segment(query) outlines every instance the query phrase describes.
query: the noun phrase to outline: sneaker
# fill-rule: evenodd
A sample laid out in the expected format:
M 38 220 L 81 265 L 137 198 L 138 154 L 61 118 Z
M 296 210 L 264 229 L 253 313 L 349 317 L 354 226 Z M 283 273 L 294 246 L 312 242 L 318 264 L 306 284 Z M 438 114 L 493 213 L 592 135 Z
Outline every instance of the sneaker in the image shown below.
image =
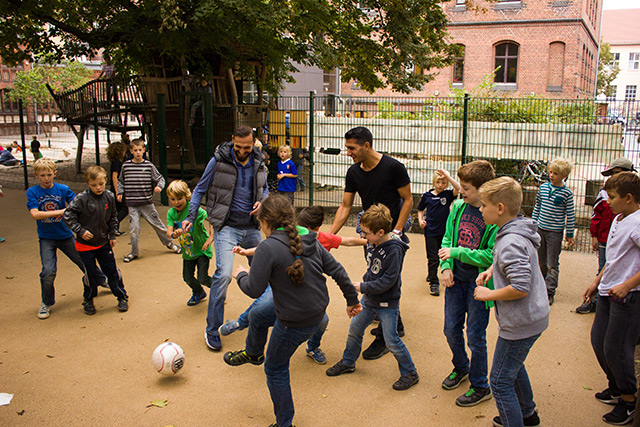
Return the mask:
M 419 376 L 416 371 L 412 374 L 406 375 L 402 375 L 398 381 L 393 384 L 393 389 L 398 390 L 406 390 L 419 382 Z
M 138 258 L 138 256 L 134 255 L 130 253 L 131 254 L 129 254 L 123 258 L 123 262 L 128 263 Z
M 468 391 L 464 394 L 460 396 L 456 399 L 456 405 L 463 407 L 467 407 L 474 406 L 486 400 L 492 399 L 491 393 L 489 388 L 478 388 L 470 387 Z
M 208 348 L 214 351 L 220 351 L 222 347 L 220 339 L 221 338 L 217 335 L 209 335 L 205 330 L 205 342 Z
M 202 292 L 197 294 L 193 294 L 186 304 L 189 306 L 193 306 L 206 299 L 207 295 L 205 291 L 203 290 Z
M 119 230 L 118 229 L 115 233 L 116 236 L 118 237 L 126 234 L 127 233 Z
M 373 360 L 377 359 L 381 357 L 385 354 L 389 352 L 389 350 L 384 342 L 381 337 L 377 336 L 368 348 L 362 353 L 363 359 L 369 360 Z
M 278 427 L 280 426 L 276 423 L 274 423 L 269 426 L 270 427 Z M 295 425 L 293 424 L 291 424 L 290 427 L 295 427 Z
M 536 410 L 532 415 L 531 415 L 527 417 L 523 417 L 523 425 L 526 427 L 532 427 L 539 426 L 540 424 L 540 420 Z M 501 416 L 497 416 L 493 418 L 493 426 L 496 427 L 503 427 L 503 424 L 500 417 Z
M 242 329 L 238 321 L 234 319 L 231 319 L 226 321 L 223 325 L 221 325 L 218 329 L 219 334 L 223 336 L 227 336 L 238 330 Z
M 85 314 L 92 315 L 96 314 L 96 309 L 92 298 L 89 300 L 84 300 L 82 304 Z
M 595 394 L 595 398 L 601 402 L 607 404 L 611 405 L 615 405 L 619 402 L 620 394 L 618 393 L 612 392 L 610 388 L 608 388 L 600 392 Z
M 438 296 L 440 295 L 439 286 L 438 284 L 431 284 L 430 287 L 430 295 L 434 296 Z
M 168 244 L 167 243 L 166 247 L 173 252 L 177 254 L 181 254 L 182 252 L 182 251 L 181 247 L 172 242 Z
M 232 352 L 228 352 L 224 354 L 223 358 L 226 363 L 232 366 L 238 366 L 242 365 L 246 363 L 250 363 L 256 365 L 261 365 L 264 361 L 264 354 L 256 356 L 249 355 L 244 349 L 238 351 Z
M 609 424 L 616 425 L 625 425 L 633 422 L 635 409 L 635 402 L 626 402 L 620 399 L 612 411 L 606 414 L 602 417 L 603 421 Z
M 47 304 L 42 303 L 38 313 L 37 317 L 41 319 L 45 319 L 49 317 L 50 315 L 50 306 L 46 305 Z
M 318 348 L 311 350 L 307 349 L 306 351 L 307 355 L 308 356 L 314 360 L 317 364 L 323 365 L 327 363 L 327 360 L 324 353 L 323 352 L 320 348 Z
M 468 372 L 461 372 L 454 369 L 449 376 L 445 378 L 445 379 L 442 383 L 442 388 L 446 390 L 452 390 L 458 387 L 462 381 L 468 377 Z
M 586 314 L 595 312 L 596 310 L 596 303 L 590 300 L 588 300 L 588 301 L 576 308 L 576 313 L 582 314 Z
M 117 306 L 119 311 L 124 312 L 128 311 L 129 307 L 128 304 L 128 300 L 125 298 L 120 298 L 122 299 L 118 299 L 118 304 Z
M 337 376 L 348 373 L 353 373 L 355 370 L 355 366 L 353 367 L 348 366 L 344 364 L 341 359 L 341 361 L 326 370 L 326 375 L 329 376 Z

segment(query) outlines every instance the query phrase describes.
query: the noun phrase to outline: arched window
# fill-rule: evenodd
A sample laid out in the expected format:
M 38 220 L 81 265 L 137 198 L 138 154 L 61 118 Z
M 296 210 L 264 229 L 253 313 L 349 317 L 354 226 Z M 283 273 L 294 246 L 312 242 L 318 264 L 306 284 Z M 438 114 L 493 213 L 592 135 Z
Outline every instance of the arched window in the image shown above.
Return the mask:
M 494 81 L 496 83 L 517 83 L 517 72 L 518 62 L 519 46 L 514 43 L 504 42 L 506 43 L 501 43 L 495 46 L 495 68 L 497 69 Z
M 549 53 L 547 71 L 547 91 L 552 92 L 562 92 L 563 88 L 564 71 L 565 63 L 565 43 L 561 42 L 553 42 L 549 44 Z

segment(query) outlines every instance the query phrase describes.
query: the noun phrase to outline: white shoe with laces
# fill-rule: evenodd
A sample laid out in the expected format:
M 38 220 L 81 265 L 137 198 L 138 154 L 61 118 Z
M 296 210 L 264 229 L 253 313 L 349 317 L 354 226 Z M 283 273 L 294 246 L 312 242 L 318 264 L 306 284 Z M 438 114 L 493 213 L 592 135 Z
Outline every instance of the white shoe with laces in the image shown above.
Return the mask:
M 45 319 L 49 317 L 50 315 L 50 306 L 46 305 L 47 304 L 42 303 L 37 316 L 41 319 Z

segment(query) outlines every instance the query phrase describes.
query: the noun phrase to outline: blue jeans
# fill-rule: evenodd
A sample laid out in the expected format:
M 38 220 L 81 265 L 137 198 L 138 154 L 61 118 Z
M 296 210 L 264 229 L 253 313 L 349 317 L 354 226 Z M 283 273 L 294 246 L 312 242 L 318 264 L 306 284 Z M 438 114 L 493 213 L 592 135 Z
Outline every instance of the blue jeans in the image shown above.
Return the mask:
M 400 338 L 397 331 L 397 321 L 399 313 L 399 308 L 375 308 L 363 304 L 363 309 L 361 313 L 351 319 L 348 335 L 346 347 L 343 354 L 342 361 L 347 366 L 354 367 L 361 351 L 363 337 L 365 330 L 372 322 L 377 314 L 379 320 L 386 346 L 396 359 L 402 376 L 416 373 L 416 369 L 408 350 Z
M 79 254 L 86 269 L 90 284 L 89 286 L 85 286 L 83 295 L 85 300 L 90 300 L 97 296 L 97 288 L 96 284 L 99 276 L 98 274 L 99 270 L 96 262 L 99 263 L 101 269 L 106 273 L 109 287 L 112 292 L 118 299 L 127 299 L 127 295 L 124 286 L 121 273 L 117 267 L 112 248 L 107 244 L 97 249 L 89 251 L 80 251 Z
M 249 328 L 246 339 L 245 348 L 246 352 L 251 355 L 260 355 L 264 353 L 264 348 L 267 341 L 268 329 L 274 325 L 276 321 L 276 315 L 272 291 L 269 286 L 262 296 L 255 300 L 247 310 L 241 316 L 245 316 Z M 326 330 L 329 320 L 326 313 L 318 325 L 317 329 L 313 335 L 308 341 L 307 346 L 307 350 L 313 350 L 319 347 L 323 335 Z M 240 317 L 238 321 L 240 324 Z
M 294 408 L 290 384 L 289 365 L 290 359 L 302 342 L 309 339 L 318 328 L 319 324 L 301 328 L 293 328 L 285 326 L 276 318 L 271 335 L 265 360 L 265 368 L 266 378 L 278 425 L 284 427 L 292 426 L 294 414 Z
M 469 380 L 473 388 L 489 388 L 489 383 L 487 378 L 488 368 L 486 336 L 486 330 L 489 319 L 489 311 L 486 307 L 485 303 L 474 299 L 475 282 L 466 282 L 455 280 L 454 285 L 445 290 L 445 312 L 444 333 L 453 355 L 452 362 L 457 371 L 469 373 Z M 468 345 L 471 351 L 471 362 L 466 352 L 463 332 L 466 319 Z
M 540 335 L 540 334 L 520 340 L 507 340 L 499 337 L 495 349 L 490 380 L 491 388 L 503 425 L 507 427 L 523 427 L 523 417 L 529 417 L 534 413 L 536 405 L 533 399 L 533 394 L 529 378 L 525 367 L 524 362 L 531 348 Z
M 606 263 L 606 243 L 600 243 L 599 241 L 598 246 L 598 275 L 603 268 Z
M 42 302 L 49 306 L 55 305 L 55 295 L 54 282 L 57 272 L 57 249 L 60 249 L 83 273 L 83 284 L 85 287 L 89 286 L 90 278 L 86 275 L 86 271 L 81 258 L 75 247 L 75 241 L 73 237 L 61 240 L 39 238 L 39 243 L 40 255 L 42 266 L 42 270 L 40 274 L 41 290 Z M 105 282 L 105 277 L 102 271 L 98 270 L 97 281 L 92 284 L 96 286 Z
M 231 249 L 235 246 L 240 246 L 246 249 L 256 247 L 262 240 L 259 229 L 239 229 L 227 226 L 225 226 L 220 230 L 214 232 L 214 245 L 216 260 L 216 270 L 213 276 L 208 304 L 207 322 L 206 333 L 211 336 L 219 336 L 218 329 L 224 320 L 224 304 L 226 297 L 228 286 L 232 279 L 232 272 L 234 255 Z M 252 257 L 249 257 L 250 264 Z
M 212 279 L 208 274 L 210 258 L 205 255 L 202 255 L 195 259 L 183 259 L 183 279 L 188 286 L 192 289 L 192 293 L 195 295 L 199 294 L 203 292 L 202 285 L 209 287 L 211 284 Z M 195 276 L 197 268 L 197 280 Z

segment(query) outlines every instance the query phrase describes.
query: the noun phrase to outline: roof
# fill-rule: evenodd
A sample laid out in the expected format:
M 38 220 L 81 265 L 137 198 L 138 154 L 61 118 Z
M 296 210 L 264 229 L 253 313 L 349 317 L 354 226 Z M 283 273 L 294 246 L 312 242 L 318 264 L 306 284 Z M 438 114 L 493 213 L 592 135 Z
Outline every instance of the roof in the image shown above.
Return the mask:
M 637 24 L 640 22 L 640 8 L 630 9 L 606 10 L 603 11 L 601 36 L 604 42 L 611 44 L 618 45 L 640 44 L 640 25 Z

